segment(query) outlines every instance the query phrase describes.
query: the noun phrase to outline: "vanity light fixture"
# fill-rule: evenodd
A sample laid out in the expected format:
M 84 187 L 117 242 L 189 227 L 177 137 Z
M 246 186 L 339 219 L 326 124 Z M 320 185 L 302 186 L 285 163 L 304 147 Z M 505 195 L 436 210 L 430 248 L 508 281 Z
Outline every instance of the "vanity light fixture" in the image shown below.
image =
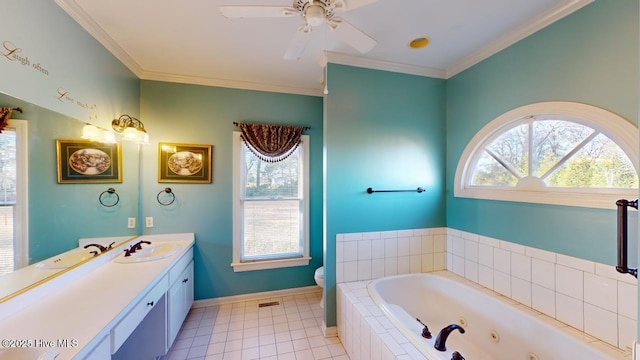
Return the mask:
M 120 116 L 119 118 L 112 121 L 112 128 L 117 132 L 122 134 L 124 140 L 132 141 L 143 144 L 149 144 L 149 137 L 144 127 L 144 124 L 138 119 L 125 114 Z
M 81 138 L 93 141 L 105 143 L 115 143 L 115 137 L 114 133 L 110 131 L 88 123 L 87 122 L 83 129 Z

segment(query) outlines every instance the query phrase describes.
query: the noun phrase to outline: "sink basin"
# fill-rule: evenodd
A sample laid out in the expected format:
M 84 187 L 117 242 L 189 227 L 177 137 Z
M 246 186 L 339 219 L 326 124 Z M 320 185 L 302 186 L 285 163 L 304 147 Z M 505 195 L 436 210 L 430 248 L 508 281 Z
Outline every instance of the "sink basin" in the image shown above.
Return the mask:
M 166 243 L 168 244 L 161 244 L 143 245 L 142 249 L 137 251 L 133 253 L 129 256 L 125 256 L 124 254 L 118 256 L 114 261 L 121 263 L 131 263 L 151 261 L 162 259 L 170 256 L 174 254 L 180 250 L 181 246 L 178 244 Z
M 27 348 L 0 348 L 0 359 L 7 360 L 52 360 L 56 358 L 59 353 L 57 349 L 49 349 Z
M 43 261 L 37 264 L 35 268 L 42 269 L 63 269 L 77 264 L 82 261 L 86 260 L 94 256 L 88 250 L 81 248 L 75 249 L 50 258 Z

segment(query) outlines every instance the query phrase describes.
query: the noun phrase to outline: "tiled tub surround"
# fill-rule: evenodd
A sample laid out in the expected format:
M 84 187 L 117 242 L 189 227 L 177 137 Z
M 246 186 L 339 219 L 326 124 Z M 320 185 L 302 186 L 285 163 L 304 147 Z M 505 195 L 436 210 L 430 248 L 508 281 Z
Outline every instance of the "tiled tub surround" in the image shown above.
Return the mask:
M 376 279 L 385 276 L 401 274 L 427 272 L 445 269 L 446 253 L 446 228 L 424 229 L 342 234 L 336 236 L 336 283 Z
M 339 337 L 348 355 L 351 360 L 391 360 L 395 359 L 410 360 L 422 360 L 427 359 L 393 324 L 374 302 L 370 296 L 367 287 L 370 281 L 358 281 L 338 284 L 337 294 L 338 328 Z M 447 272 L 451 277 L 457 277 L 459 281 L 470 287 L 478 289 L 496 298 L 506 306 L 512 306 L 523 311 L 565 331 L 580 342 L 584 341 L 617 359 L 631 359 L 631 352 L 626 352 L 600 341 L 549 317 L 468 280 L 451 273 Z M 448 354 L 444 354 L 436 359 L 448 359 Z M 595 360 L 600 358 L 587 358 L 581 357 L 580 360 Z M 435 337 L 439 329 L 430 329 Z M 462 336 L 457 333 L 452 336 Z
M 633 276 L 617 273 L 614 266 L 598 263 L 453 229 L 439 228 L 395 231 L 343 234 L 336 236 L 336 278 L 338 283 L 369 280 L 391 275 L 435 271 L 445 269 L 483 286 L 616 347 L 627 351 L 637 336 L 637 281 Z M 349 351 L 347 340 L 343 339 L 345 346 Z M 338 312 L 339 332 L 341 316 Z

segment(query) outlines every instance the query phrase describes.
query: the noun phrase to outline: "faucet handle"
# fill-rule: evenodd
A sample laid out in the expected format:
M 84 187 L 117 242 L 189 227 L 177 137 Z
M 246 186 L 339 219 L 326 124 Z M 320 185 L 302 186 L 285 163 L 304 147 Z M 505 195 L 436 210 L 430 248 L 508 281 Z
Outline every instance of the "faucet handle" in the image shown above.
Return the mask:
M 465 359 L 458 351 L 454 351 L 452 354 L 451 360 L 465 360 Z
M 424 326 L 421 335 L 423 338 L 430 339 L 432 338 L 432 335 L 427 325 L 423 323 L 420 319 L 416 318 L 416 319 L 420 324 Z
M 115 243 L 116 242 L 112 242 L 112 243 L 108 245 L 106 249 L 108 250 L 113 248 L 113 246 Z

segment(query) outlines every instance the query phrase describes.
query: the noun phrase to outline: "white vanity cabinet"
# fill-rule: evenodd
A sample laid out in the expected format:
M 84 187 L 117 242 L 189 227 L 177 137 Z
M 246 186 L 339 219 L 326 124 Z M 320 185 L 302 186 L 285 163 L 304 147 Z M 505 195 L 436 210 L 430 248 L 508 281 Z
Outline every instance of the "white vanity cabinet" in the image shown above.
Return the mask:
M 172 345 L 194 301 L 194 285 L 193 276 L 194 274 L 193 261 L 191 261 L 170 287 L 167 296 L 167 343 L 169 348 Z
M 194 283 L 193 248 L 189 248 L 166 270 L 161 273 L 144 292 L 117 317 L 110 324 L 105 330 L 106 334 L 93 349 L 83 349 L 82 354 L 73 359 L 100 360 L 152 359 L 166 354 L 175 340 L 180 329 L 194 301 Z M 136 264 L 117 264 L 121 266 L 130 266 L 132 270 Z

